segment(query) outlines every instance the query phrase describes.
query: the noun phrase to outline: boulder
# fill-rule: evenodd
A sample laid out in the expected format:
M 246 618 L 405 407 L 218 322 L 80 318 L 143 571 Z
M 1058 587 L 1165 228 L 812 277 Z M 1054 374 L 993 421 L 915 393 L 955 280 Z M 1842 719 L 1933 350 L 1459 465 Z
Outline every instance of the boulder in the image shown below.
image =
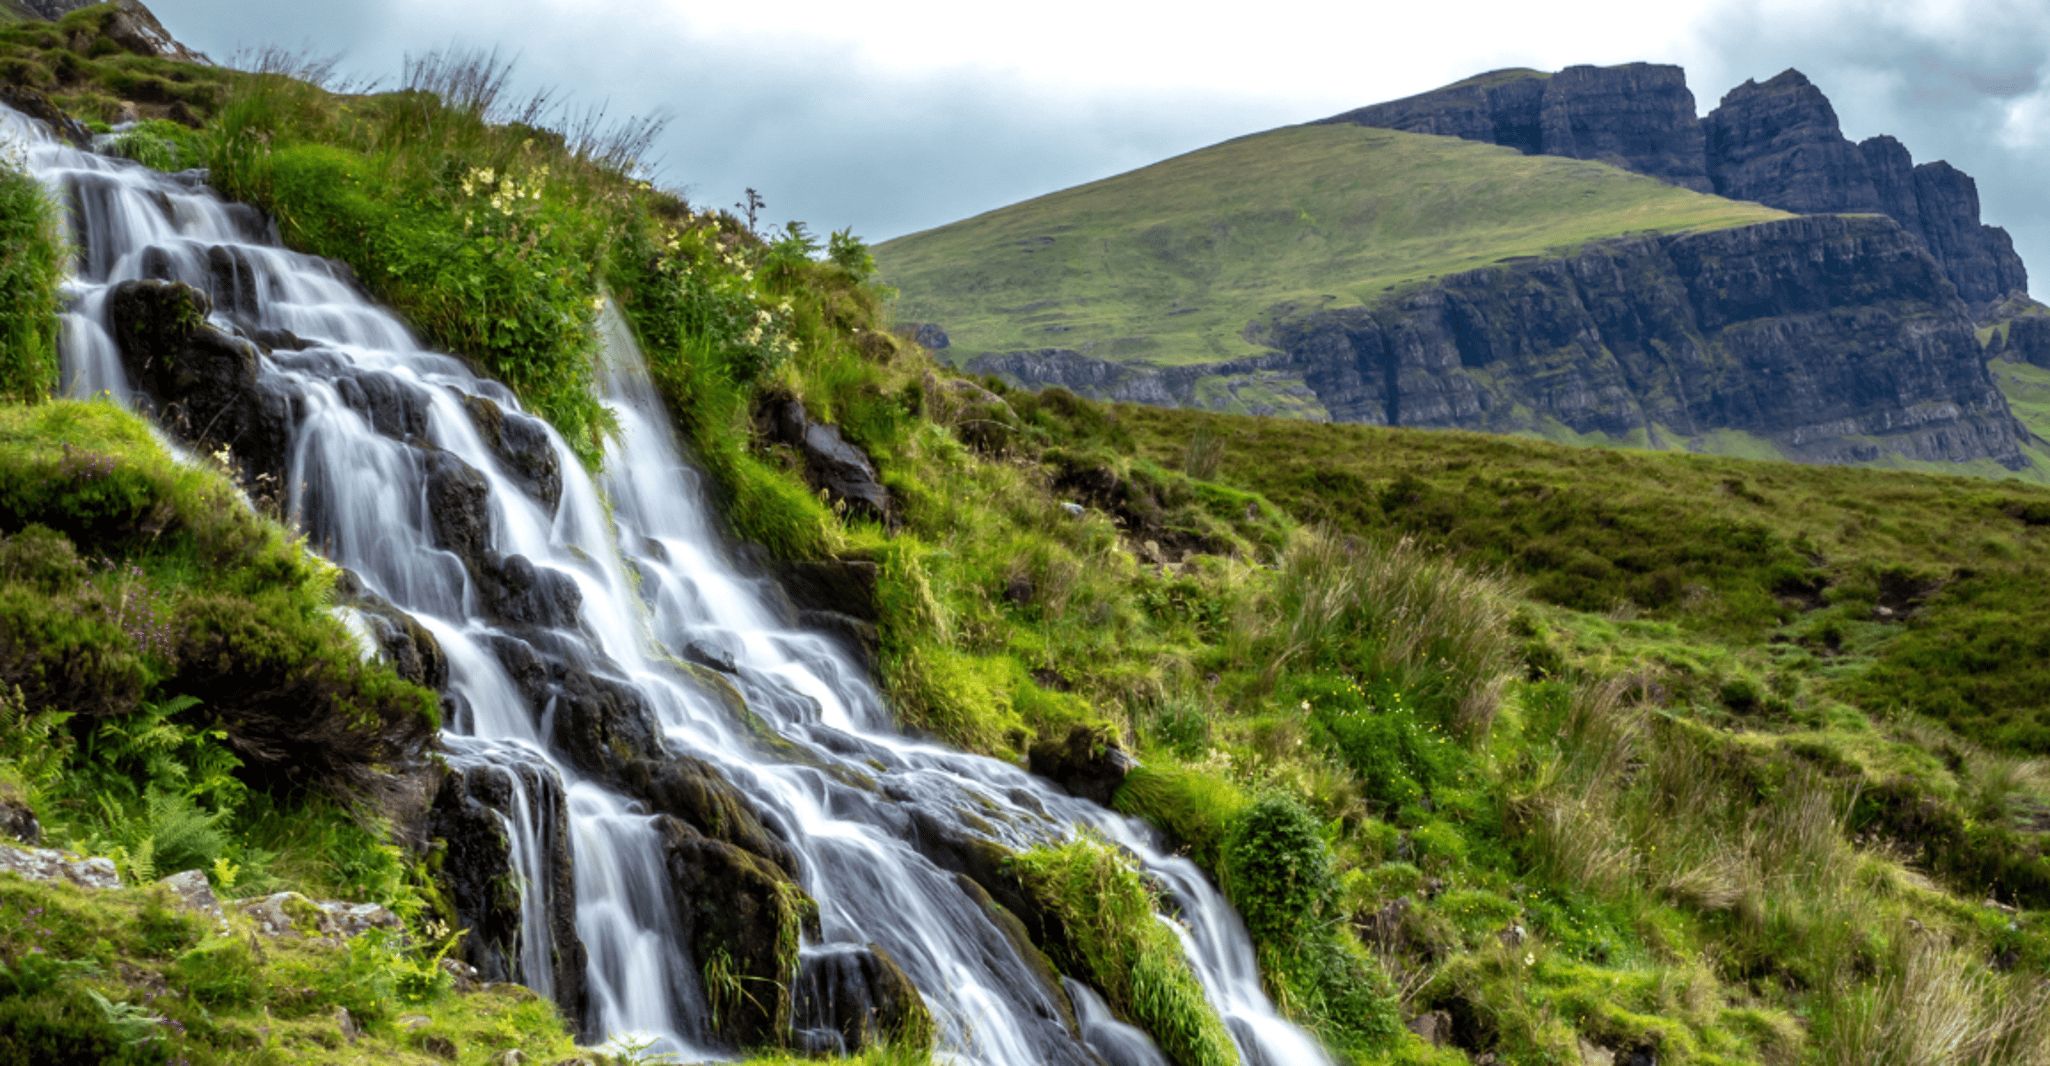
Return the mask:
M 794 606 L 801 610 L 834 612 L 873 624 L 880 620 L 880 611 L 876 598 L 880 570 L 876 563 L 862 560 L 825 560 L 821 561 L 776 561 L 771 564 Z
M 674 817 L 706 837 L 731 844 L 763 860 L 788 877 L 797 877 L 799 869 L 795 852 L 765 824 L 751 802 L 715 766 L 687 755 L 658 759 L 643 759 L 627 764 L 623 783 L 627 792 L 646 803 L 651 811 Z
M 11 872 L 31 881 L 68 881 L 83 888 L 106 889 L 122 887 L 121 879 L 113 861 L 103 857 L 73 859 L 56 850 L 40 848 L 21 848 L 0 844 L 0 871 Z
M 42 831 L 38 818 L 27 802 L 18 798 L 0 799 L 0 833 L 19 842 L 33 845 L 41 843 Z
M 540 502 L 552 513 L 558 506 L 563 488 L 560 460 L 541 421 L 518 411 L 508 411 L 489 398 L 465 394 L 462 401 L 478 434 L 500 462 L 503 472 L 525 492 Z
M 141 278 L 116 285 L 108 297 L 112 330 L 127 374 L 158 414 L 159 423 L 201 451 L 229 448 L 246 483 L 282 485 L 290 440 L 290 399 L 276 383 L 260 379 L 259 351 L 254 344 L 206 323 L 213 305 L 206 293 L 183 283 Z
M 550 973 L 546 975 L 563 1015 L 580 1025 L 587 1014 L 586 950 L 576 930 L 575 874 L 564 788 L 554 771 L 535 763 L 497 764 L 456 756 L 434 802 L 427 831 L 441 843 L 437 858 L 437 882 L 462 927 L 470 931 L 459 948 L 473 982 L 539 981 L 541 976 L 524 973 L 522 909 L 523 892 L 539 892 L 548 923 Z M 505 822 L 517 815 L 516 790 L 524 794 L 546 876 L 542 884 L 523 884 L 523 873 L 515 868 Z
M 1106 806 L 1125 777 L 1136 764 L 1114 737 L 1105 735 L 1101 730 L 1078 724 L 1072 727 L 1066 737 L 1059 740 L 1041 740 L 1030 746 L 1029 755 L 1031 773 L 1053 780 L 1072 795 Z
M 181 908 L 220 924 L 224 918 L 224 913 L 205 873 L 197 868 L 174 874 L 159 881 L 176 899 Z
M 723 841 L 710 839 L 675 818 L 658 816 L 668 874 L 673 888 L 680 935 L 698 969 L 713 1016 L 713 1028 L 724 1039 L 743 1047 L 776 1045 L 791 1028 L 791 982 L 797 971 L 799 938 L 817 923 L 816 904 L 793 882 L 765 860 Z
M 793 994 L 793 1023 L 799 1031 L 831 1031 L 838 1053 L 851 1054 L 885 1044 L 909 1051 L 930 1051 L 934 1035 L 934 1021 L 919 992 L 888 952 L 879 945 L 833 944 L 805 953 Z
M 867 517 L 892 526 L 895 521 L 887 489 L 880 484 L 874 467 L 865 453 L 844 438 L 836 425 L 811 421 L 801 402 L 784 394 L 765 398 L 757 408 L 757 426 L 767 438 L 793 448 L 802 459 L 807 483 L 851 514 Z

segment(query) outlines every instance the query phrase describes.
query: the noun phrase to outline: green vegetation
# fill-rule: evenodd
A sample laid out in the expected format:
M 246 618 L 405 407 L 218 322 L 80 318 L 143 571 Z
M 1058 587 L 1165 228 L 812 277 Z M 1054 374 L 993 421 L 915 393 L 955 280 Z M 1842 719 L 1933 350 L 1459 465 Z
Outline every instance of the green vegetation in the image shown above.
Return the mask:
M 11 295 L 0 307 L 0 401 L 31 402 L 52 393 L 58 385 L 56 318 L 63 261 L 57 235 L 55 212 L 34 180 L 20 169 L 20 161 L 0 159 L 0 290 Z
M 1064 928 L 1066 942 L 1055 961 L 1069 972 L 1085 976 L 1113 1007 L 1149 1032 L 1172 1060 L 1191 1066 L 1228 1066 L 1240 1060 L 1227 1030 L 1205 998 L 1174 934 L 1156 919 L 1160 901 L 1131 861 L 1105 842 L 1083 839 L 1055 848 L 1033 849 L 1012 858 L 1012 869 L 1039 898 L 1050 901 Z
M 283 73 L 226 74 L 197 137 L 151 126 L 121 149 L 154 165 L 204 158 L 235 189 L 276 211 L 295 246 L 340 255 L 430 337 L 500 374 L 592 457 L 608 421 L 588 392 L 600 295 L 613 296 L 737 535 L 785 558 L 875 563 L 878 676 L 908 728 L 1014 760 L 1079 728 L 1140 756 L 1113 803 L 1154 823 L 1218 880 L 1250 922 L 1270 994 L 1347 1062 L 1453 1062 L 1400 1024 L 1437 1011 L 1461 1047 L 1511 1063 L 1578 1062 L 1582 1044 L 1679 1063 L 2027 1062 L 2044 1060 L 2050 861 L 2044 858 L 2043 582 L 2036 568 L 2050 491 L 1958 478 L 1564 447 L 1506 438 L 1269 421 L 1096 403 L 961 380 L 892 334 L 870 256 L 847 235 L 765 234 L 634 182 L 631 144 L 565 137 L 493 109 L 491 64 L 429 62 L 392 95 L 336 96 Z M 0 914 L 79 898 L 65 926 L 0 922 L 0 1038 L 162 1062 L 133 1041 L 175 1017 L 192 1061 L 318 1061 L 334 1051 L 333 1006 L 361 1015 L 385 1058 L 450 1038 L 469 1062 L 503 1046 L 566 1056 L 548 1005 L 447 993 L 432 973 L 434 889 L 348 805 L 386 744 L 428 722 L 425 695 L 362 663 L 324 607 L 327 575 L 276 528 L 232 505 L 218 476 L 170 463 L 134 420 L 93 404 L 7 408 L 0 430 L 0 667 L 9 686 L 0 776 L 66 845 L 117 856 L 131 876 L 195 862 L 240 893 L 256 885 L 391 902 L 409 915 L 418 948 L 368 940 L 341 959 L 208 936 L 137 890 L 94 896 L 0 880 Z M 1219 239 L 1285 247 L 1299 277 L 1350 256 L 1360 282 L 1334 299 L 1366 302 L 1385 286 L 1624 230 L 1737 224 L 1736 207 L 1598 167 L 1366 130 L 1284 130 L 1166 163 L 1236 187 L 1244 216 Z M 1231 1061 L 1229 1046 L 1179 960 L 1153 890 L 1114 850 L 1087 839 L 1016 856 L 1011 870 L 1054 904 L 1066 941 L 1041 946 L 1186 1064 Z M 1271 301 L 1324 295 L 1285 277 L 1231 278 L 1173 265 L 1217 263 L 1164 207 L 1115 180 L 1043 200 L 1073 207 L 1074 233 L 985 215 L 986 242 L 1053 236 L 1029 270 L 1094 245 L 1143 280 L 1065 315 L 1154 314 L 1234 286 Z M 869 452 L 893 500 L 886 522 L 828 504 L 757 420 L 791 400 Z M 284 683 L 356 749 L 299 777 L 259 755 L 277 727 L 238 695 L 237 678 Z M 1380 207 L 1336 186 L 1269 203 L 1247 189 L 1291 190 L 1276 138 L 1432 195 Z M 136 1005 L 153 979 L 182 992 L 174 1007 Z M 859 1062 L 925 1062 L 926 1052 L 886 1047 Z M 71 83 L 75 101 L 99 101 L 105 72 Z M 39 927 L 61 951 L 28 951 Z
M 136 118 L 170 119 L 193 128 L 218 105 L 234 75 L 225 68 L 178 62 L 130 53 L 105 32 L 120 13 L 118 5 L 103 3 L 73 11 L 54 23 L 10 20 L 0 11 L 0 81 L 43 94 L 66 113 L 87 121 L 110 123 Z
M 876 250 L 885 280 L 909 294 L 898 312 L 904 319 L 944 323 L 952 341 L 951 358 L 1018 349 L 1087 348 L 1095 358 L 1172 365 L 1212 363 L 1260 352 L 1241 333 L 1276 307 L 1333 308 L 1376 303 L 1387 293 L 1427 279 L 1523 256 L 1558 254 L 1595 239 L 1631 233 L 1720 228 L 1785 217 L 1782 211 L 1702 195 L 1599 163 L 1517 153 L 1509 148 L 1380 129 L 1340 125 L 1290 127 L 1237 139 L 1123 174 L 886 243 Z

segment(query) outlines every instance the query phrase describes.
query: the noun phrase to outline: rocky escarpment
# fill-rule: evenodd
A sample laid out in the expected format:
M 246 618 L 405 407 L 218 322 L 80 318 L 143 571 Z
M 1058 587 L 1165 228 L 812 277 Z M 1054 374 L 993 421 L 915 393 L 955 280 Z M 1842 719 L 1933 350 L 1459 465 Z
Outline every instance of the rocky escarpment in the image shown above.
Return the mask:
M 2020 445 L 2027 439 L 1984 366 L 1970 316 L 1918 241 L 1883 217 L 1814 216 L 1720 231 L 1597 242 L 1571 258 L 1536 260 L 1454 275 L 1378 306 L 1321 312 L 1276 323 L 1275 341 L 1339 421 L 1513 432 L 1562 425 L 1576 432 L 1641 438 L 1653 447 L 1680 447 L 1720 429 L 1765 437 L 1790 457 L 1815 462 L 1866 462 L 1891 454 L 1917 460 L 1962 461 L 1991 458 L 2013 470 L 2027 464 Z
M 1323 120 L 1480 140 L 1537 153 L 1602 161 L 1694 189 L 1801 213 L 1885 213 L 1926 246 L 1965 301 L 1980 312 L 2009 293 L 2027 289 L 2026 271 L 2005 230 L 1981 223 L 1976 182 L 1944 161 L 1915 165 L 1905 145 L 1886 135 L 1855 144 L 1843 136 L 1827 97 L 1800 72 L 1791 69 L 1765 82 L 1748 81 L 1732 90 L 1706 118 L 1698 118 L 1680 67 L 1639 63 L 1609 68 L 1573 67 L 1552 76 L 1534 71 L 1502 71 L 1402 100 L 1362 108 Z
M 1548 154 L 1603 161 L 1701 191 L 1712 191 L 1703 153 L 1703 134 L 1695 115 L 1695 102 L 1680 66 L 1634 63 L 1616 67 L 1573 66 L 1554 75 L 1525 70 L 1500 71 L 1406 99 L 1365 107 L 1323 120 L 1323 124 L 1344 123 L 1458 137 L 1514 147 L 1527 154 Z

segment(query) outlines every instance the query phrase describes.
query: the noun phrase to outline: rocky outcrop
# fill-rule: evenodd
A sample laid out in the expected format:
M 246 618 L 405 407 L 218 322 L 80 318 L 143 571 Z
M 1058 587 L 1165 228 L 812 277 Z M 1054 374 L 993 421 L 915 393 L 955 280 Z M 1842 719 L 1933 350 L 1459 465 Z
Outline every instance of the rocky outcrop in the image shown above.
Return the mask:
M 896 520 L 887 489 L 881 485 L 873 463 L 861 449 L 844 439 L 837 425 L 812 421 L 799 400 L 785 395 L 772 395 L 760 401 L 756 419 L 760 430 L 767 439 L 794 449 L 803 460 L 805 477 L 815 490 L 825 493 L 835 505 L 855 515 L 871 518 L 894 528 Z
M 534 763 L 458 760 L 436 795 L 429 821 L 429 834 L 442 843 L 435 859 L 438 885 L 467 934 L 461 945 L 462 957 L 487 980 L 519 982 L 551 989 L 565 1016 L 580 1025 L 587 1011 L 586 950 L 576 930 L 576 890 L 565 793 L 560 779 L 550 768 Z M 527 973 L 522 914 L 525 893 L 539 893 L 539 911 L 546 916 L 549 938 L 546 974 Z M 515 865 L 513 842 L 508 830 L 529 832 L 545 873 L 539 884 L 526 883 L 526 874 Z
M 852 1055 L 871 1047 L 886 1045 L 917 1051 L 930 1050 L 934 1033 L 933 1017 L 916 988 L 888 952 L 879 945 L 830 944 L 805 953 L 794 991 L 794 1023 L 801 1049 L 812 1055 Z
M 1363 108 L 1322 120 L 1458 137 L 1517 148 L 1521 151 L 1601 161 L 1701 191 L 1800 213 L 1884 213 L 1925 244 L 1965 301 L 1977 311 L 2028 285 L 2025 269 L 2006 231 L 1981 223 L 1975 182 L 1945 162 L 1915 165 L 1907 149 L 1892 137 L 1880 136 L 1855 145 L 1842 135 L 1834 108 L 1819 88 L 1791 68 L 1762 83 L 1750 80 L 1730 91 L 1707 117 L 1698 120 L 1680 68 L 1647 63 L 1606 68 L 1574 67 L 1553 75 L 1527 70 L 1500 71 L 1406 99 Z
M 1142 363 L 1122 363 L 1096 358 L 1076 349 L 1037 349 L 999 353 L 972 358 L 962 368 L 970 373 L 994 375 L 1015 386 L 1036 389 L 1058 387 L 1091 399 L 1172 407 L 1201 405 L 1196 393 L 1198 382 L 1206 378 L 1261 374 L 1278 365 L 1276 359 L 1260 356 L 1220 363 L 1163 367 Z
M 1575 432 L 1637 438 L 1654 447 L 1679 447 L 1716 430 L 1738 430 L 1771 440 L 1789 457 L 1814 462 L 1866 462 L 1888 455 L 1939 461 L 1995 460 L 2014 470 L 2027 464 L 2020 445 L 2026 436 L 1988 375 L 1969 315 L 1922 245 L 1885 217 L 1812 216 L 1712 232 L 1597 242 L 1571 258 L 1536 260 L 1456 275 L 1400 295 L 1382 306 L 1316 313 L 1280 323 L 1275 338 L 1336 417 L 1344 421 L 1512 432 L 1562 425 Z
M 1477 140 L 1513 147 L 1527 154 L 1547 154 L 1602 161 L 1701 191 L 1711 190 L 1703 153 L 1703 137 L 1682 67 L 1664 64 L 1634 63 L 1614 67 L 1574 66 L 1552 75 L 1526 70 L 1500 71 L 1407 99 L 1362 108 L 1323 120 Z
M 107 297 L 114 336 L 129 378 L 156 413 L 158 422 L 192 445 L 210 452 L 228 447 L 246 485 L 282 485 L 290 430 L 290 398 L 260 375 L 260 351 L 254 343 L 207 323 L 213 304 L 207 293 L 183 283 L 147 279 L 122 282 Z
M 790 1030 L 792 1014 L 791 982 L 798 972 L 798 942 L 807 931 L 817 936 L 817 904 L 781 871 L 741 848 L 706 837 L 673 817 L 659 816 L 656 825 L 663 839 L 667 870 L 674 892 L 679 936 L 700 972 L 715 1030 L 725 1039 L 744 1047 L 773 1046 Z
M 1136 762 L 1124 751 L 1116 736 L 1082 725 L 1075 725 L 1064 740 L 1043 740 L 1033 744 L 1028 752 L 1031 772 L 1055 782 L 1072 795 L 1106 806 Z
M 188 49 L 173 38 L 149 9 L 137 0 L 116 0 L 113 10 L 105 15 L 99 28 L 100 34 L 131 53 L 145 57 L 171 59 L 186 62 L 209 63 L 205 56 Z M 55 21 L 70 13 L 93 5 L 101 0 L 19 0 L 23 7 L 46 20 Z
M 1720 106 L 1703 119 L 1709 170 L 1715 191 L 1726 198 L 1754 201 L 1802 213 L 1881 211 L 1881 200 L 1868 175 L 1861 151 L 1841 135 L 1835 111 L 1825 95 L 1797 71 L 1789 70 L 1762 84 L 1749 80 L 1724 96 Z

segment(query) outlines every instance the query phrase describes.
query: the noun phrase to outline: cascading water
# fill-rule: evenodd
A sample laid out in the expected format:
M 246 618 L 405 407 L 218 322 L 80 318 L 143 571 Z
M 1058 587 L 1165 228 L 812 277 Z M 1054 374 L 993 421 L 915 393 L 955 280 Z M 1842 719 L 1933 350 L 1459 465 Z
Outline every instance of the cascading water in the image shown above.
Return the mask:
M 522 414 L 510 393 L 446 356 L 422 350 L 399 321 L 363 298 L 345 269 L 282 249 L 260 212 L 219 200 L 197 174 L 168 175 L 68 147 L 28 120 L 0 107 L 0 132 L 27 144 L 30 167 L 68 209 L 79 258 L 64 322 L 65 391 L 133 399 L 107 313 L 110 289 L 138 277 L 184 282 L 212 295 L 214 327 L 261 344 L 260 387 L 288 410 L 287 507 L 325 554 L 357 575 L 366 603 L 387 602 L 417 619 L 447 662 L 445 747 L 481 818 L 496 821 L 506 866 L 523 888 L 503 935 L 505 973 L 581 1013 L 586 1034 L 645 1033 L 685 1059 L 723 1055 L 702 959 L 690 957 L 670 861 L 679 831 L 620 786 L 632 774 L 566 741 L 598 707 L 654 729 L 668 764 L 696 766 L 736 787 L 761 824 L 759 852 L 785 864 L 818 907 L 798 950 L 804 974 L 855 972 L 873 944 L 893 958 L 933 1011 L 944 1057 L 970 1064 L 1164 1062 L 1138 1032 L 1111 1019 L 1088 990 L 1074 986 L 1086 1043 L 1073 1038 L 1049 989 L 961 881 L 932 860 L 935 850 L 981 839 L 1023 848 L 1091 827 L 1139 856 L 1179 903 L 1178 930 L 1194 968 L 1249 1064 L 1323 1064 L 1324 1054 L 1265 1000 L 1244 928 L 1193 864 L 1160 854 L 1143 828 L 1003 763 L 909 741 L 890 732 L 888 717 L 857 663 L 832 638 L 791 628 L 772 584 L 743 576 L 728 560 L 624 323 L 608 308 L 600 317 L 604 397 L 621 424 L 594 482 L 551 430 Z

